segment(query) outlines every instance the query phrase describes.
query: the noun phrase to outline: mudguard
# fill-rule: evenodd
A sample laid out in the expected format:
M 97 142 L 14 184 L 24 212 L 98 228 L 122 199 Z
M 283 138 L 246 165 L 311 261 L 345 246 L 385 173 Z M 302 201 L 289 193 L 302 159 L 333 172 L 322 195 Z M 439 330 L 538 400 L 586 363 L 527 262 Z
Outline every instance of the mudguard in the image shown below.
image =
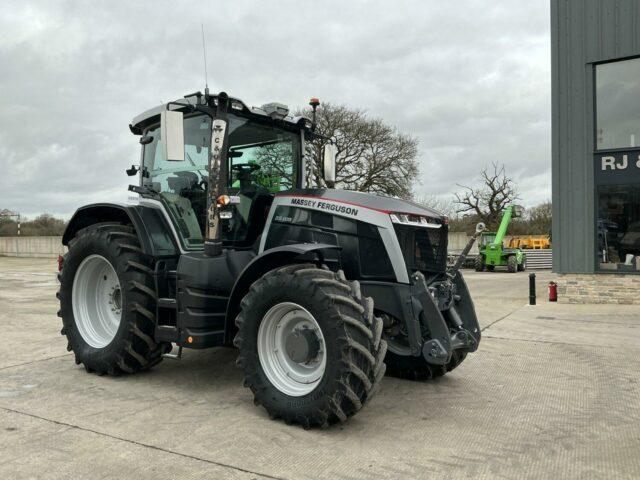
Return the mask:
M 111 203 L 96 203 L 81 207 L 75 212 L 66 228 L 62 238 L 62 244 L 67 245 L 72 238 L 82 229 L 95 224 L 114 222 L 132 225 L 137 233 L 143 252 L 157 258 L 179 255 L 180 252 L 171 233 L 171 228 L 162 214 L 158 209 L 146 206 Z
M 327 244 L 313 243 L 306 243 L 281 246 L 266 250 L 252 260 L 242 271 L 236 281 L 232 290 L 227 307 L 226 318 L 226 342 L 230 343 L 233 339 L 234 325 L 235 318 L 239 311 L 240 302 L 249 289 L 252 283 L 268 271 L 282 266 L 307 260 L 323 263 L 324 259 L 323 251 L 330 250 L 341 250 L 340 246 Z M 314 254 L 315 258 L 309 259 L 310 255 Z

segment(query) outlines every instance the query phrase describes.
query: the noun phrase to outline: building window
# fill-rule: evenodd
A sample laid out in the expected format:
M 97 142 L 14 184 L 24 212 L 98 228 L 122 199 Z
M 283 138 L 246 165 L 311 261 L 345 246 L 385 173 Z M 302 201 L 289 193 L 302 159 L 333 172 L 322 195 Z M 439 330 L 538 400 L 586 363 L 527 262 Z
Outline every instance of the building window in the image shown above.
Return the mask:
M 597 150 L 640 147 L 640 81 L 640 58 L 596 65 L 596 146 Z
M 597 235 L 598 263 L 600 270 L 612 271 L 640 272 L 640 184 L 629 184 L 627 185 L 600 185 L 597 190 Z

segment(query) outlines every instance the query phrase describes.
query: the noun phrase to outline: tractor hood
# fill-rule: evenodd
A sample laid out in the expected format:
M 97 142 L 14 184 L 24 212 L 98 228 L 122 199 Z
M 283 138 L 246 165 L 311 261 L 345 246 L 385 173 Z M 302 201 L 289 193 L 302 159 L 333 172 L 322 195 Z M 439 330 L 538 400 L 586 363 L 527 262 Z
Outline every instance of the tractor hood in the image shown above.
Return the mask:
M 403 214 L 425 216 L 444 221 L 446 217 L 438 211 L 425 207 L 413 202 L 393 197 L 355 191 L 335 189 L 322 189 L 299 189 L 282 192 L 277 195 L 288 196 L 290 195 L 314 197 L 355 206 L 358 206 L 385 213 L 399 213 Z

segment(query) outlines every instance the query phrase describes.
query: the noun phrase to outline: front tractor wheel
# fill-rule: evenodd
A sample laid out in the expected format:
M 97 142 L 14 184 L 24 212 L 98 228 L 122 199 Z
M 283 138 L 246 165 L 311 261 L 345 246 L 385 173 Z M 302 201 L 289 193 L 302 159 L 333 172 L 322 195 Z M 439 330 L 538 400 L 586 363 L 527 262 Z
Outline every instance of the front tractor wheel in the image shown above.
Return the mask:
M 61 333 L 68 338 L 68 350 L 74 352 L 77 364 L 83 364 L 89 373 L 117 375 L 147 369 L 161 361 L 163 353 L 170 349 L 170 344 L 155 342 L 153 338 L 155 322 L 155 307 L 156 299 L 151 262 L 141 251 L 136 235 L 131 227 L 117 224 L 99 224 L 82 230 L 70 242 L 60 275 L 60 289 L 57 295 L 60 301 L 60 310 L 58 314 L 62 319 L 63 326 Z
M 480 272 L 484 271 L 485 265 L 485 260 L 483 255 L 479 254 L 478 254 L 475 259 L 474 263 L 475 271 Z
M 517 259 L 515 255 L 512 255 L 508 257 L 507 265 L 508 271 L 509 272 L 514 273 L 517 271 L 518 267 Z
M 255 404 L 263 405 L 272 418 L 281 418 L 288 423 L 297 423 L 306 428 L 324 426 L 343 421 L 357 412 L 372 397 L 385 373 L 386 342 L 381 339 L 383 326 L 381 320 L 373 316 L 373 300 L 361 296 L 359 282 L 347 282 L 341 270 L 337 273 L 308 264 L 299 264 L 272 270 L 255 282 L 241 303 L 241 310 L 236 319 L 238 331 L 233 343 L 240 349 L 237 363 L 245 371 L 245 385 L 253 391 Z

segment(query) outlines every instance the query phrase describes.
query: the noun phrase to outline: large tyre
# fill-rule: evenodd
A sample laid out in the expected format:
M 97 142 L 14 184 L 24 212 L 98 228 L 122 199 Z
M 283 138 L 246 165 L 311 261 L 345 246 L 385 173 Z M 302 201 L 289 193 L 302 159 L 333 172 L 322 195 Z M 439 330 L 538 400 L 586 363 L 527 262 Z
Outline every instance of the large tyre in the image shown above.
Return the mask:
M 485 260 L 483 255 L 479 254 L 478 254 L 475 259 L 474 265 L 475 267 L 475 271 L 480 272 L 484 271 L 485 265 Z
M 381 314 L 385 321 L 385 331 L 384 335 L 387 340 L 388 347 L 385 362 L 387 366 L 387 374 L 395 377 L 412 380 L 431 380 L 442 376 L 456 368 L 466 357 L 466 352 L 462 352 L 458 350 L 453 351 L 451 360 L 445 365 L 434 365 L 427 363 L 423 356 L 412 356 L 406 331 L 403 327 L 403 322 L 395 318 L 385 314 Z M 429 331 L 423 331 L 424 337 L 429 337 Z
M 453 370 L 463 362 L 466 357 L 467 353 L 456 350 L 453 351 L 451 360 L 445 365 L 432 365 L 426 362 L 423 356 L 400 355 L 388 350 L 385 360 L 387 367 L 387 374 L 399 378 L 411 380 L 430 380 L 438 378 Z
M 236 319 L 238 331 L 233 344 L 240 349 L 237 364 L 244 370 L 245 384 L 254 393 L 254 403 L 264 406 L 271 418 L 281 418 L 287 423 L 297 423 L 307 428 L 342 422 L 359 411 L 375 392 L 385 373 L 386 342 L 381 339 L 383 326 L 381 320 L 373 316 L 373 300 L 361 296 L 359 282 L 347 282 L 341 270 L 337 273 L 308 264 L 298 264 L 272 270 L 255 282 L 241 303 L 241 310 Z
M 89 373 L 117 375 L 147 369 L 163 360 L 161 355 L 171 349 L 171 344 L 154 342 L 156 299 L 153 279 L 152 260 L 143 253 L 134 230 L 128 226 L 117 224 L 96 224 L 80 231 L 69 243 L 69 251 L 65 256 L 62 270 L 59 275 L 60 289 L 57 296 L 60 301 L 60 310 L 58 314 L 62 319 L 63 327 L 60 333 L 67 337 L 68 343 L 67 350 L 74 352 L 76 364 L 82 364 Z
M 508 269 L 509 272 L 514 273 L 517 271 L 517 267 L 518 267 L 517 263 L 517 259 L 515 255 L 512 255 L 508 257 L 507 265 Z
M 523 256 L 522 261 L 519 265 L 518 263 L 517 270 L 520 271 L 526 271 L 526 256 L 524 253 Z

